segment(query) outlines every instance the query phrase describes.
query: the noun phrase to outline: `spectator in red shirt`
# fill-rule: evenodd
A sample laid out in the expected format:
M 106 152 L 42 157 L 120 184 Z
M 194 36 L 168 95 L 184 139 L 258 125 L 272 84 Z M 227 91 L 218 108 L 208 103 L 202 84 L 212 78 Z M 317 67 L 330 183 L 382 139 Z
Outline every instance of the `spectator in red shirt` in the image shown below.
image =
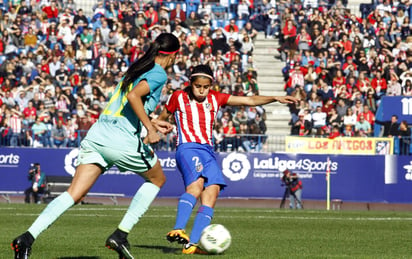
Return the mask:
M 208 35 L 208 31 L 205 29 L 203 29 L 200 36 L 198 38 L 196 42 L 196 46 L 200 49 L 203 49 L 203 47 L 209 45 L 213 45 L 212 40 Z M 209 42 L 206 41 L 208 40 Z
M 311 48 L 312 44 L 312 40 L 310 34 L 307 33 L 306 29 L 302 28 L 300 33 L 298 34 L 296 38 L 295 43 L 297 45 L 300 52 L 301 53 L 306 50 L 308 50 Z
M 281 52 L 285 52 L 289 57 L 293 57 L 295 50 L 296 52 L 297 47 L 296 42 L 295 42 L 297 34 L 297 30 L 294 24 L 292 19 L 288 19 L 290 20 L 287 20 L 286 24 L 282 29 L 283 43 L 280 49 L 278 50 Z
M 233 28 L 235 32 L 239 32 L 239 28 L 236 24 L 236 23 L 235 19 L 231 19 L 229 23 L 230 24 L 227 24 L 224 28 L 224 29 L 226 32 L 230 32 L 231 27 Z
M 344 76 L 343 77 L 342 69 L 341 71 L 340 69 L 336 71 L 336 74 L 332 81 L 332 84 L 333 88 L 341 88 L 339 87 L 346 84 L 346 80 Z
M 372 87 L 375 91 L 378 96 L 384 95 L 386 93 L 387 85 L 386 79 L 382 77 L 382 71 L 378 70 L 377 72 L 376 70 L 376 77 L 373 78 L 371 82 L 371 85 Z
M 176 18 L 177 19 L 178 19 L 181 21 L 179 22 L 184 24 L 186 19 L 186 14 L 183 10 L 181 6 L 181 3 L 177 3 L 175 7 L 175 9 L 171 10 L 170 15 L 170 22 L 173 27 L 175 23 Z
M 357 121 L 359 121 L 361 116 L 363 116 L 365 120 L 369 122 L 372 128 L 375 122 L 375 117 L 374 113 L 370 110 L 368 105 L 366 104 L 364 104 L 363 107 L 363 111 L 359 113 L 357 117 Z
M 356 75 L 357 73 L 357 66 L 353 61 L 353 57 L 351 56 L 347 56 L 346 61 L 343 65 L 342 68 L 343 71 L 346 77 L 348 75 L 351 73 Z
M 356 85 L 359 91 L 365 96 L 368 90 L 371 86 L 369 79 L 365 76 L 365 72 L 363 72 L 359 74 L 359 77 L 357 81 Z
M 41 61 L 41 71 L 45 72 L 46 73 L 49 75 L 50 75 L 50 71 L 49 64 L 48 65 L 49 59 L 52 57 L 44 57 Z
M 147 18 L 146 23 L 147 21 L 147 25 L 150 29 L 150 27 L 156 24 L 158 24 L 159 18 L 158 19 L 158 14 L 157 12 L 152 5 L 150 5 L 145 13 L 145 15 Z
M 337 137 L 342 136 L 342 134 L 341 134 L 339 126 L 335 126 L 337 125 L 333 126 L 331 131 L 328 137 L 329 139 L 333 139 Z
M 343 51 L 343 56 L 346 56 L 351 54 L 352 52 L 352 45 L 353 45 L 351 40 L 349 40 L 349 38 L 347 34 L 342 34 L 342 41 L 339 43 L 342 45 Z
M 24 117 L 28 124 L 30 124 L 34 123 L 36 117 L 37 111 L 33 104 L 33 102 L 31 99 L 29 102 L 28 100 L 28 105 L 25 109 L 24 107 L 23 113 Z
M 231 63 L 235 60 L 236 60 L 236 56 L 238 56 L 241 54 L 235 49 L 237 48 L 233 45 L 231 45 L 230 48 L 230 50 L 225 53 L 225 64 L 227 64 L 227 65 Z
M 50 22 L 58 22 L 59 11 L 57 5 L 55 1 L 53 1 L 49 3 L 51 4 L 49 5 L 47 5 L 42 8 L 42 11 L 46 14 L 49 21 Z
M 284 88 L 288 95 L 289 95 L 294 91 L 297 86 L 297 85 L 302 86 L 304 86 L 304 82 L 305 82 L 303 73 L 301 69 L 300 62 L 296 62 L 296 63 L 293 70 L 290 70 L 290 73 L 288 81 L 286 83 Z
M 223 151 L 227 151 L 228 146 L 230 145 L 232 146 L 231 149 L 232 151 L 236 150 L 237 152 L 238 146 L 237 148 L 236 133 L 237 133 L 236 129 L 233 124 L 233 120 L 229 120 L 227 126 L 226 125 L 223 129 L 225 135 L 224 136 L 223 147 Z

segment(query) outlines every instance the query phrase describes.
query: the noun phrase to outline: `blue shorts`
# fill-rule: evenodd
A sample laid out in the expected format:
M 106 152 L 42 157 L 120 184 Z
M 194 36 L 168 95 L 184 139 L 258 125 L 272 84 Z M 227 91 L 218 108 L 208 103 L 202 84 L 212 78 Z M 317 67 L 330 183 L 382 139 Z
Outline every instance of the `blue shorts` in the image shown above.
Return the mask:
M 206 144 L 192 143 L 185 143 L 178 146 L 176 154 L 176 158 L 178 169 L 180 170 L 185 186 L 186 187 L 201 177 L 205 179 L 204 187 L 216 184 L 219 185 L 222 191 L 226 185 L 225 180 L 224 182 L 223 174 L 217 163 L 213 149 L 210 145 Z

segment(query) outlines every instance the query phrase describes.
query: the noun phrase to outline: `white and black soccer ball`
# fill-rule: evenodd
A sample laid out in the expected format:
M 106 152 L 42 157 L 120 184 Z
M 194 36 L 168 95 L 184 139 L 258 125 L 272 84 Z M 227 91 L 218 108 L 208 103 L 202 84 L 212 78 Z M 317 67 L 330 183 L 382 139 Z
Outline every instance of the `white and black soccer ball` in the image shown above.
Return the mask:
M 222 253 L 230 247 L 231 241 L 231 236 L 229 231 L 223 225 L 219 224 L 211 224 L 205 228 L 202 232 L 200 240 L 200 247 L 204 250 L 211 254 L 218 254 Z

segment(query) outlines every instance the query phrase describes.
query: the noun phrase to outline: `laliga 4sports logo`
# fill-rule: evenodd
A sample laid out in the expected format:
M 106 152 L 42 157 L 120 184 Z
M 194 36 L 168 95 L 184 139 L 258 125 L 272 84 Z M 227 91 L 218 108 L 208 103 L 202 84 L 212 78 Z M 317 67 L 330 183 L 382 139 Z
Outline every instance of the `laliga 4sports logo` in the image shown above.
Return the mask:
M 76 149 L 71 150 L 70 153 L 65 156 L 65 160 L 64 161 L 65 163 L 64 168 L 66 172 L 72 176 L 74 176 L 76 168 L 78 153 L 79 155 L 79 149 L 76 148 Z
M 405 179 L 409 181 L 412 181 L 412 162 L 411 160 L 409 165 L 405 165 L 404 168 L 407 171 L 405 175 Z
M 222 173 L 232 181 L 237 181 L 242 180 L 246 178 L 251 168 L 250 162 L 245 154 L 237 153 L 231 153 L 223 159 L 222 164 Z

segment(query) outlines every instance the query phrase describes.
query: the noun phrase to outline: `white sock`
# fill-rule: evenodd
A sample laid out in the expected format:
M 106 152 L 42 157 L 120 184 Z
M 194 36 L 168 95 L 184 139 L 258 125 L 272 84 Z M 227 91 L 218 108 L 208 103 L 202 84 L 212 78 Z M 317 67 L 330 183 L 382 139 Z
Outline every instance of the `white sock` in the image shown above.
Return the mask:
M 56 198 L 50 203 L 48 205 L 42 212 L 28 230 L 32 235 L 35 238 L 52 224 L 53 224 L 58 217 L 59 217 L 75 203 L 73 199 L 68 192 L 64 192 Z
M 160 190 L 160 188 L 152 183 L 146 182 L 139 189 L 135 195 L 127 211 L 119 225 L 119 229 L 125 232 L 129 233 L 133 227 L 139 220 L 142 215 L 146 212 Z

